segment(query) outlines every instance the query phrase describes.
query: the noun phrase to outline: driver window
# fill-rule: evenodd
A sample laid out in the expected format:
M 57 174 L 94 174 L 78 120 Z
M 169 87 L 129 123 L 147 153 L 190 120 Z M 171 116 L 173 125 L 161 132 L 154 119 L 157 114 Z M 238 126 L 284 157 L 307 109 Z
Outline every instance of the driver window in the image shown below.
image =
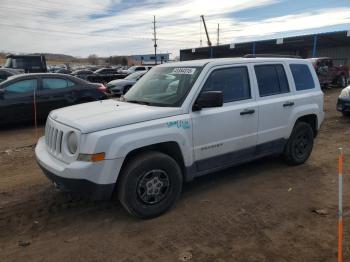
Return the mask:
M 34 91 L 37 87 L 37 80 L 35 79 L 29 79 L 27 80 L 22 80 L 11 84 L 6 87 L 5 88 L 6 91 L 10 93 L 25 93 L 34 92 Z
M 233 67 L 231 68 L 226 68 L 214 70 L 210 75 L 207 80 L 203 87 L 202 91 L 222 91 L 223 95 L 224 103 L 236 101 L 240 100 L 251 99 L 251 92 L 248 72 L 247 67 Z

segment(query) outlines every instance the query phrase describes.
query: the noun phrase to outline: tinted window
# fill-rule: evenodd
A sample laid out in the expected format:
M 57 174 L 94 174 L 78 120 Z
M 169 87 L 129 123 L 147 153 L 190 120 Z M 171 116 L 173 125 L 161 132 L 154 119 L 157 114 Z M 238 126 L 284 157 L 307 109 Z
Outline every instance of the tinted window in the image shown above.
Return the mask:
M 203 91 L 223 91 L 224 103 L 229 102 L 251 98 L 249 77 L 248 72 L 246 67 L 236 67 L 230 68 L 220 69 L 213 71 L 207 80 L 204 86 Z
M 43 89 L 60 89 L 69 87 L 74 85 L 74 83 L 68 80 L 57 78 L 44 78 L 43 81 Z
M 282 65 L 255 65 L 255 71 L 258 83 L 259 91 L 260 96 L 266 96 L 278 94 L 285 93 L 289 92 L 289 87 L 288 83 L 284 69 Z
M 145 67 L 138 67 L 134 70 L 137 71 L 141 71 L 146 70 Z
M 311 73 L 308 66 L 304 64 L 291 64 L 290 66 L 297 91 L 312 89 L 315 87 L 315 84 Z
M 24 80 L 13 83 L 9 85 L 5 88 L 7 92 L 16 93 L 21 93 L 34 92 L 34 88 L 35 90 L 37 85 L 37 80 L 35 79 L 32 79 L 28 80 Z

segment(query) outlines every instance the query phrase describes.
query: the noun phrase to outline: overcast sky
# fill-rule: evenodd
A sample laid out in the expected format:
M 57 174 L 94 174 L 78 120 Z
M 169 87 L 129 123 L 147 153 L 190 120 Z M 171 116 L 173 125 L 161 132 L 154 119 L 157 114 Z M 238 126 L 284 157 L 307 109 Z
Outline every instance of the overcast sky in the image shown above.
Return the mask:
M 203 28 L 200 23 L 200 14 L 205 15 L 212 42 L 216 44 L 216 27 L 220 23 L 220 43 L 234 43 L 252 40 L 274 38 L 309 33 L 342 30 L 350 30 L 350 0 L 166 0 L 77 0 L 73 1 L 61 0 L 1 0 L 0 29 L 1 39 L 0 50 L 11 52 L 40 52 L 61 53 L 79 56 L 87 56 L 92 53 L 101 56 L 153 53 L 152 35 L 153 31 L 152 26 L 153 15 L 156 15 L 157 24 L 158 44 L 160 52 L 171 52 L 173 56 L 177 56 L 180 49 L 198 47 L 202 36 L 203 45 L 207 45 Z

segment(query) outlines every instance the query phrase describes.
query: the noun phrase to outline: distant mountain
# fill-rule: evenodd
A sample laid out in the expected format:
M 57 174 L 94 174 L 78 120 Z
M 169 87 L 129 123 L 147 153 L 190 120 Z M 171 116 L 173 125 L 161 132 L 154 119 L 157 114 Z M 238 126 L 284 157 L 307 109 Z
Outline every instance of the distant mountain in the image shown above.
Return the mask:
M 53 61 L 70 62 L 76 61 L 79 59 L 75 57 L 70 55 L 60 54 L 44 53 L 40 53 L 44 55 L 45 55 L 47 61 Z M 32 53 L 35 55 L 41 54 L 39 53 Z

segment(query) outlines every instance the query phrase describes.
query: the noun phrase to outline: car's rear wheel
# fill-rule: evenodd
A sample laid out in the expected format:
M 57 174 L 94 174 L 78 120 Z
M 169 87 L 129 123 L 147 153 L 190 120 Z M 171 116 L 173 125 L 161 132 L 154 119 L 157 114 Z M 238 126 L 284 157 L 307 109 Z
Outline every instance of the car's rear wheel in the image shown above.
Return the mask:
M 167 155 L 159 152 L 149 151 L 138 154 L 126 164 L 122 171 L 117 190 L 119 200 L 129 213 L 140 218 L 146 219 L 156 217 L 162 214 L 171 208 L 176 202 L 180 195 L 182 187 L 182 175 L 180 167 L 174 159 Z
M 304 163 L 309 157 L 311 153 L 313 148 L 314 136 L 313 130 L 309 123 L 302 122 L 297 122 L 294 127 L 291 135 L 286 145 L 283 155 L 284 159 L 288 164 L 293 165 L 299 165 Z

